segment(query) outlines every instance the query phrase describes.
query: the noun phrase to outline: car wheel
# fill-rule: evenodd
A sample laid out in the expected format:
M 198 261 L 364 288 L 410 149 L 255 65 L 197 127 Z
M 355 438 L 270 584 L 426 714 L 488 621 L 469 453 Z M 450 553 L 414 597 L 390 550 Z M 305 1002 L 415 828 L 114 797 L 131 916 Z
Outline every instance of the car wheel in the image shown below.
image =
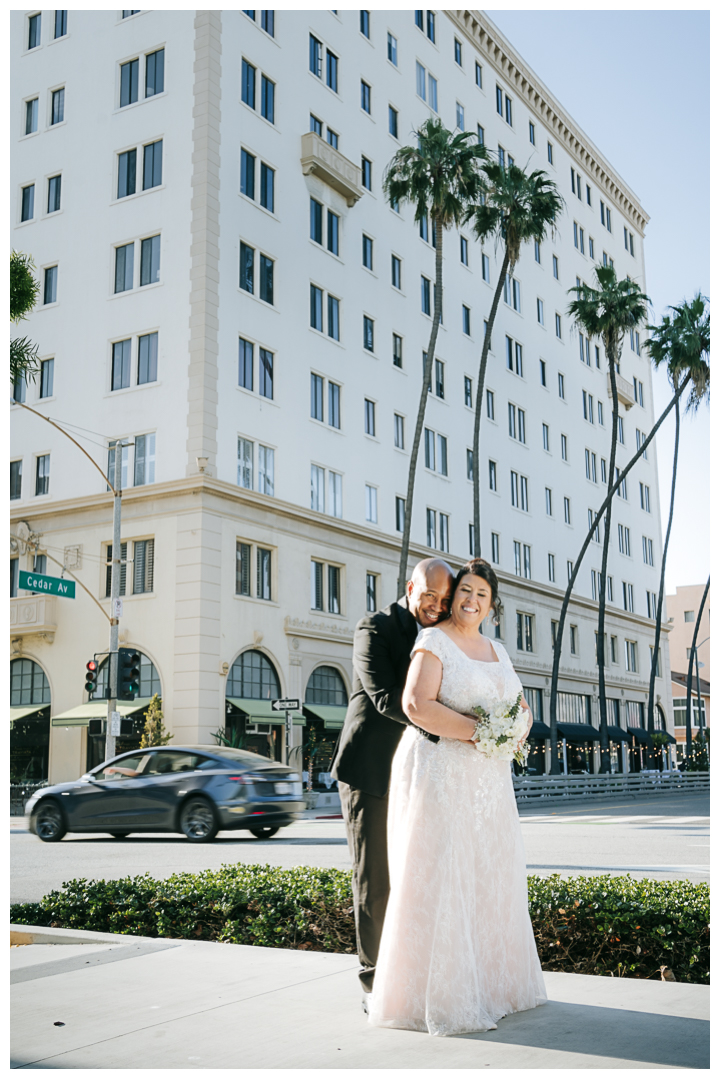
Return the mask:
M 213 807 L 205 798 L 191 797 L 183 806 L 180 813 L 180 829 L 187 839 L 192 842 L 208 842 L 214 840 L 219 828 Z
M 115 830 L 110 832 L 111 836 L 117 839 L 123 839 L 130 835 L 130 830 Z
M 36 833 L 43 842 L 58 842 L 63 838 L 67 831 L 64 814 L 57 802 L 50 799 L 43 799 L 35 813 L 35 825 Z
M 274 836 L 279 830 L 279 826 L 271 827 L 273 826 L 258 826 L 249 830 L 253 836 L 259 839 L 268 839 Z

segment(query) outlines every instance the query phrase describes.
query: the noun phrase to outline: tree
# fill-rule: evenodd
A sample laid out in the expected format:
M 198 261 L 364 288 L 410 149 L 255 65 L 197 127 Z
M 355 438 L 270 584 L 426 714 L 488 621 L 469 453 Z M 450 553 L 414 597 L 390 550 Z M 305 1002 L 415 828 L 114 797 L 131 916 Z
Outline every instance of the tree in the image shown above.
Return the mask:
M 688 664 L 686 698 L 686 751 L 689 765 L 696 754 L 690 755 L 692 748 L 692 674 L 693 664 L 697 662 L 696 652 L 698 635 L 703 612 L 710 585 L 710 577 L 708 577 L 695 623 Z M 700 693 L 699 670 L 697 680 L 697 698 L 699 735 L 703 735 L 701 722 L 703 706 L 703 702 Z
M 165 729 L 163 721 L 163 713 L 159 695 L 155 694 L 151 699 L 145 714 L 145 721 L 144 732 L 141 739 L 140 748 L 143 749 L 151 747 L 167 745 L 174 736 Z
M 475 417 L 473 443 L 473 495 L 474 555 L 479 556 L 481 552 L 480 529 L 480 484 L 479 439 L 487 362 L 493 329 L 501 296 L 507 277 L 511 278 L 524 242 L 535 240 L 538 244 L 549 234 L 554 235 L 554 224 L 565 203 L 556 185 L 545 172 L 538 170 L 528 174 L 515 163 L 506 168 L 497 162 L 488 160 L 481 165 L 482 189 L 480 200 L 468 212 L 465 220 L 471 220 L 475 236 L 482 242 L 492 237 L 504 245 L 503 259 L 484 335 L 475 399 Z
M 405 593 L 416 471 L 443 303 L 443 239 L 445 230 L 462 222 L 468 205 L 476 201 L 480 194 L 481 182 L 476 163 L 487 155 L 485 147 L 477 143 L 469 146 L 469 140 L 474 137 L 471 132 L 462 132 L 454 135 L 444 127 L 440 120 L 428 119 L 417 132 L 417 147 L 405 146 L 396 152 L 385 171 L 383 190 L 390 204 L 397 210 L 405 201 L 415 205 L 415 220 L 418 224 L 425 221 L 432 226 L 435 245 L 435 279 L 433 319 L 423 376 L 421 394 L 409 467 L 398 583 L 398 597 Z
M 618 434 L 618 401 L 616 376 L 622 351 L 623 338 L 628 331 L 634 331 L 646 317 L 649 299 L 629 277 L 618 281 L 613 266 L 595 267 L 595 277 L 598 289 L 582 284 L 569 290 L 576 298 L 569 304 L 568 313 L 576 324 L 590 338 L 600 337 L 603 341 L 609 370 L 612 399 L 612 428 L 607 483 L 609 492 L 613 485 Z M 607 724 L 607 704 L 605 694 L 604 652 L 606 585 L 612 506 L 609 501 L 605 515 L 599 591 L 597 643 L 598 684 L 600 711 L 600 773 L 609 773 L 611 768 Z M 556 721 L 556 697 L 551 696 L 551 731 Z M 554 753 L 552 766 L 556 772 L 560 768 Z M 562 631 L 558 625 L 558 638 Z
M 10 317 L 12 322 L 16 324 L 25 319 L 36 303 L 39 290 L 39 284 L 33 275 L 34 263 L 31 257 L 12 250 L 10 261 Z M 12 339 L 10 353 L 10 380 L 13 385 L 19 378 L 33 381 L 39 371 L 38 346 L 25 337 Z
M 699 292 L 690 303 L 670 307 L 673 316 L 664 315 L 659 326 L 651 328 L 645 346 L 655 367 L 665 366 L 676 395 L 680 381 L 689 372 L 693 381 L 685 412 L 696 412 L 702 400 L 709 398 L 710 315 L 706 308 L 707 300 Z M 680 433 L 680 411 L 679 400 L 675 402 L 675 437 L 669 513 L 661 565 L 648 701 L 648 730 L 652 736 L 654 729 L 654 692 L 661 630 L 666 564 L 673 518 Z

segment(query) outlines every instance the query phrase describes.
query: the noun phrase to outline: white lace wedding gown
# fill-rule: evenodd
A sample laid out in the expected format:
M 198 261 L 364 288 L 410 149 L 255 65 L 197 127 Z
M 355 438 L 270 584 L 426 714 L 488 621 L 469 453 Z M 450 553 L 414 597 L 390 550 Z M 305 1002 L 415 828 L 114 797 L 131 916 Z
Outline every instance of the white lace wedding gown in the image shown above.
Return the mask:
M 528 910 L 526 863 L 509 762 L 489 759 L 467 743 L 441 737 L 435 744 L 408 726 L 393 760 L 389 805 L 388 839 L 391 892 L 384 923 L 369 1015 L 370 1024 L 447 1035 L 493 1029 L 504 1015 L 533 1008 L 547 1000 Z M 438 627 L 421 631 L 414 648 L 432 651 L 444 664 L 438 701 L 464 714 L 477 705 L 491 706 L 501 700 L 514 700 L 523 688 L 501 643 L 492 641 L 499 662 L 473 661 Z

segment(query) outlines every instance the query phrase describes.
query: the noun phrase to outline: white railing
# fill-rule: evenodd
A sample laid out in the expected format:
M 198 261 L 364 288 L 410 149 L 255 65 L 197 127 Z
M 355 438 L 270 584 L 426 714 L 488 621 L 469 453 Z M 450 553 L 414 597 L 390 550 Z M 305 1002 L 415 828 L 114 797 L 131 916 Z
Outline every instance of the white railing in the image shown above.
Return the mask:
M 605 775 L 570 775 L 533 777 L 527 776 L 512 776 L 516 798 L 519 803 L 534 802 L 541 800 L 555 800 L 570 801 L 582 799 L 597 799 L 623 795 L 632 797 L 644 794 L 655 794 L 663 792 L 686 793 L 709 790 L 710 786 L 709 773 L 665 773 L 650 770 L 640 773 L 621 773 Z

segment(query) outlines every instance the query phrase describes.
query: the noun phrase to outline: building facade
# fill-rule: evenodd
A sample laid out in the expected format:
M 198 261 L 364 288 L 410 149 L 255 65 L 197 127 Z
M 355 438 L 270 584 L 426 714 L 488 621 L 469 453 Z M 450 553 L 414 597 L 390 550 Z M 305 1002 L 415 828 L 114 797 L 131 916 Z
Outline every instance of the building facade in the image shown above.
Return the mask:
M 666 604 L 668 621 L 672 623 L 672 631 L 669 636 L 669 651 L 671 668 L 675 734 L 679 756 L 683 758 L 687 735 L 686 726 L 686 715 L 687 671 L 702 598 L 705 589 L 704 585 L 678 586 L 675 592 L 668 595 Z M 693 739 L 698 734 L 700 727 L 700 710 L 702 714 L 702 725 L 709 733 L 710 721 L 710 610 L 711 590 L 708 591 L 696 637 L 698 668 L 693 663 L 692 728 Z M 700 676 L 700 704 L 698 705 L 696 688 L 698 672 Z
M 237 728 L 261 751 L 279 755 L 282 743 L 266 702 L 282 693 L 302 698 L 292 739 L 323 771 L 351 688 L 352 628 L 359 617 L 394 600 L 410 449 L 432 316 L 433 236 L 408 207 L 393 210 L 382 196 L 382 174 L 392 156 L 431 115 L 474 134 L 503 159 L 547 170 L 568 203 L 552 240 L 525 247 L 495 322 L 481 426 L 481 548 L 498 571 L 505 610 L 498 629 L 532 698 L 536 721 L 547 720 L 554 620 L 591 512 L 602 504 L 612 421 L 603 345 L 583 339 L 567 318 L 568 289 L 607 261 L 645 287 L 643 239 L 647 216 L 634 193 L 482 12 L 210 11 L 16 12 L 12 13 L 12 247 L 34 256 L 42 291 L 25 331 L 39 346 L 43 374 L 15 397 L 63 426 L 104 470 L 116 439 L 123 440 L 123 607 L 120 642 L 142 652 L 141 702 L 157 691 L 175 741 L 208 741 L 217 729 Z M 102 476 L 65 436 L 24 409 L 14 407 L 11 470 L 11 696 L 14 731 L 49 725 L 47 754 L 33 765 L 57 781 L 77 775 L 101 752 L 87 724 L 103 703 L 88 703 L 82 686 L 86 660 L 107 648 L 111 498 Z M 444 306 L 416 489 L 410 556 L 443 553 L 457 567 L 470 555 L 472 429 L 483 328 L 499 272 L 498 253 L 461 228 L 445 236 Z M 652 445 L 614 501 L 609 567 L 606 689 L 615 728 L 614 768 L 640 768 L 661 543 L 656 453 Z M 563 745 L 568 769 L 596 768 L 597 741 L 573 738 L 572 723 L 598 723 L 595 633 L 601 546 L 592 543 L 571 604 L 561 673 Z M 654 421 L 650 368 L 637 335 L 625 341 L 619 371 L 622 468 Z M 72 601 L 17 589 L 19 569 L 60 573 L 62 565 L 87 587 Z M 663 716 L 672 708 L 665 624 L 657 692 Z M 533 768 L 546 767 L 546 746 L 534 743 Z

